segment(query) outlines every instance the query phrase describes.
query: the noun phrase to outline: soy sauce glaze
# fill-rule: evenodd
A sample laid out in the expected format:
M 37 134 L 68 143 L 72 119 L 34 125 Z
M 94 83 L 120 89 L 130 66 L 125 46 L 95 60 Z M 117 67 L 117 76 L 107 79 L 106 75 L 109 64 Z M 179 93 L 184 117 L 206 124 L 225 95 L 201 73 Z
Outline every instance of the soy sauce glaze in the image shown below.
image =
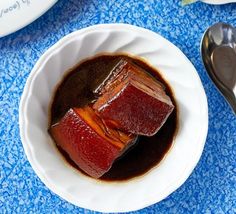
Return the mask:
M 56 90 L 51 107 L 51 118 L 50 125 L 58 122 L 71 107 L 82 107 L 95 101 L 97 98 L 93 91 L 107 76 L 116 63 L 122 58 L 126 58 L 141 67 L 158 80 L 164 85 L 166 93 L 171 99 L 174 105 L 176 106 L 176 102 L 170 87 L 156 70 L 151 67 L 142 60 L 125 55 L 102 55 L 86 60 L 71 70 L 69 72 L 64 78 Z M 100 178 L 101 180 L 114 181 L 120 181 L 129 179 L 144 174 L 160 162 L 168 151 L 172 144 L 177 128 L 177 109 L 176 107 L 162 128 L 155 136 L 150 137 L 140 136 L 135 146 L 115 162 L 110 170 Z M 81 171 L 77 166 L 62 149 L 58 148 L 61 153 L 69 164 Z

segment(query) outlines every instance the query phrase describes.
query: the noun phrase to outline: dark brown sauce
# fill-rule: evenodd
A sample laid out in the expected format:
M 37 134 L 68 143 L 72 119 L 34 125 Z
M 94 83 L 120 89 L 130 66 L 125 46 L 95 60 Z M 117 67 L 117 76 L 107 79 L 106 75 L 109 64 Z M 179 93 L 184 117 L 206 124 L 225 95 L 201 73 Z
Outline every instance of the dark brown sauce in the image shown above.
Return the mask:
M 161 82 L 165 87 L 165 91 L 170 97 L 175 107 L 176 103 L 170 87 L 156 70 L 151 67 L 142 60 L 125 55 L 102 55 L 86 60 L 74 68 L 66 75 L 61 83 L 58 87 L 55 93 L 51 108 L 51 125 L 60 120 L 71 107 L 81 107 L 95 101 L 98 98 L 92 92 L 96 87 L 109 73 L 112 67 L 118 62 L 121 57 L 127 58 L 141 67 Z M 171 147 L 177 128 L 177 107 L 174 110 L 162 128 L 155 136 L 149 137 L 140 136 L 134 147 L 115 162 L 110 170 L 99 179 L 110 181 L 117 181 L 126 180 L 143 174 L 155 166 L 160 162 Z M 71 160 L 68 155 L 59 148 L 58 149 L 70 165 L 80 170 Z

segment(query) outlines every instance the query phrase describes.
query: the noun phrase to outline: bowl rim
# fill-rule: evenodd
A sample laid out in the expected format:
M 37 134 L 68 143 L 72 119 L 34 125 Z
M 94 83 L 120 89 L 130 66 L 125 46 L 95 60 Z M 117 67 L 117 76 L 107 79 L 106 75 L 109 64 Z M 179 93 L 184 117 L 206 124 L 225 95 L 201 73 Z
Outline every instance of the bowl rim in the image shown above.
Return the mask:
M 216 0 L 218 1 L 212 0 L 200 0 L 203 2 L 209 4 L 217 5 L 226 4 L 232 3 L 236 2 L 236 0 Z
M 1 31 L 0 32 L 0 38 L 7 36 L 13 33 L 14 33 L 30 24 L 40 17 L 50 9 L 53 5 L 57 3 L 58 0 L 47 0 L 47 1 L 40 3 L 42 4 L 40 8 L 38 8 L 33 4 L 34 5 L 30 5 L 31 9 L 36 10 L 35 13 L 31 12 L 32 13 L 27 13 L 23 18 L 21 15 L 21 11 L 14 12 L 13 14 L 7 14 L 10 15 L 6 19 L 5 21 L 7 22 L 8 26 L 6 27 Z M 21 19 L 17 24 L 16 21 L 19 17 L 22 17 L 19 19 Z M 9 4 L 13 3 L 11 2 L 13 1 L 9 1 Z M 21 9 L 21 10 L 25 11 L 27 9 Z
M 71 203 L 81 207 L 88 209 L 92 209 L 83 205 L 83 206 L 76 201 L 71 199 L 70 195 L 63 191 L 51 182 L 41 173 L 39 168 L 35 162 L 32 153 L 31 149 L 27 142 L 28 140 L 24 130 L 25 122 L 25 105 L 27 98 L 28 100 L 27 94 L 31 88 L 31 83 L 35 77 L 38 73 L 39 69 L 45 65 L 45 61 L 49 58 L 56 52 L 60 49 L 61 51 L 65 45 L 71 42 L 76 35 L 79 34 L 88 33 L 94 30 L 110 28 L 114 28 L 121 27 L 130 30 L 136 30 L 156 36 L 156 33 L 146 29 L 131 25 L 127 24 L 99 24 L 84 28 L 69 34 L 64 37 L 57 42 L 44 53 L 39 59 L 32 70 L 28 78 L 20 101 L 19 114 L 19 118 L 20 134 L 22 143 L 27 157 L 33 169 L 37 175 L 45 185 L 59 196 L 63 195 L 63 198 Z M 194 162 L 191 167 L 187 166 L 180 178 L 176 179 L 174 183 L 170 184 L 171 188 L 169 188 L 163 195 L 163 199 L 165 198 L 181 186 L 187 179 L 190 175 L 197 164 L 201 156 L 205 143 L 207 135 L 208 129 L 208 108 L 206 95 L 199 76 L 192 64 L 179 48 L 161 36 L 159 36 L 167 41 L 176 48 L 177 48 L 180 53 L 186 60 L 194 69 L 195 71 L 193 74 L 198 81 L 198 83 L 201 87 L 200 93 L 202 93 L 205 104 L 204 114 L 205 120 L 202 126 L 202 132 L 198 140 L 200 142 L 197 150 L 194 155 L 194 160 L 191 162 Z M 138 204 L 128 210 L 119 210 L 119 212 L 124 212 L 138 210 L 158 202 L 154 196 L 152 200 L 148 199 L 141 204 Z M 98 208 L 92 208 L 94 210 L 104 212 L 113 212 L 114 210 L 107 209 L 107 210 L 102 209 Z

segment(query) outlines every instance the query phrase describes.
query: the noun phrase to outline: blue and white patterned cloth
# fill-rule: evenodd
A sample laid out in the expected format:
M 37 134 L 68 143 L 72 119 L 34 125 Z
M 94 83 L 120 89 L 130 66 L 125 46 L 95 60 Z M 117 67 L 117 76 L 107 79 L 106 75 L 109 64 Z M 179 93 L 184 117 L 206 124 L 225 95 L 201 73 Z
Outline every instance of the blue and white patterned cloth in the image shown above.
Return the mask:
M 48 189 L 40 180 L 32 169 L 24 153 L 20 138 L 18 121 L 19 113 L 19 103 L 26 80 L 36 61 L 46 50 L 66 34 L 85 27 L 100 23 L 127 23 L 147 28 L 160 34 L 172 42 L 182 50 L 195 66 L 203 83 L 208 98 L 209 110 L 209 131 L 203 154 L 196 168 L 187 181 L 175 192 L 159 203 L 134 213 L 226 213 L 236 213 L 236 119 L 225 101 L 208 78 L 199 54 L 199 45 L 203 34 L 207 27 L 219 21 L 223 21 L 236 26 L 236 4 L 218 6 L 196 3 L 182 8 L 180 0 L 74 0 L 60 0 L 53 8 L 29 26 L 9 36 L 0 39 L 0 213 L 95 213 L 95 212 L 79 208 L 63 200 Z

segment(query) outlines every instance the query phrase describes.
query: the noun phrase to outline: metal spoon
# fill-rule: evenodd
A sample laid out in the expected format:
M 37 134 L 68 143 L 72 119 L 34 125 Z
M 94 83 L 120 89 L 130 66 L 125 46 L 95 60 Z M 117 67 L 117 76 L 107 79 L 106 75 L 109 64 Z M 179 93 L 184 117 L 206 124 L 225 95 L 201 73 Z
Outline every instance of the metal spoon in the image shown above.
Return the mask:
M 201 53 L 204 64 L 208 74 L 222 94 L 228 102 L 232 108 L 232 109 L 236 115 L 236 29 L 230 25 L 225 23 L 218 23 L 208 28 L 204 35 L 202 39 L 201 48 Z

